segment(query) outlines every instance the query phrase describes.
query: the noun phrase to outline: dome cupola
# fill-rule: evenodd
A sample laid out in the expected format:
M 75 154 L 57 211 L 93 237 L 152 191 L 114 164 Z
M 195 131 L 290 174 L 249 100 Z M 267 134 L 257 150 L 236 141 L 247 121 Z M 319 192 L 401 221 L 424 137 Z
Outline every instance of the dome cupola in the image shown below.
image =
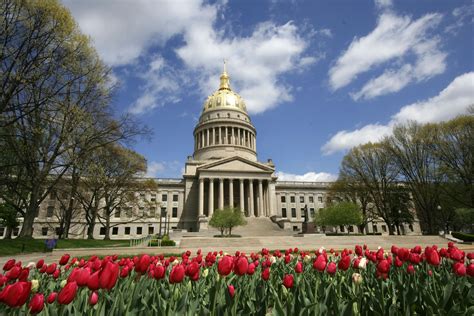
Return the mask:
M 256 148 L 256 131 L 247 112 L 246 105 L 242 97 L 231 89 L 230 84 L 230 78 L 226 70 L 226 66 L 224 61 L 224 70 L 220 77 L 220 82 L 218 90 L 208 97 L 204 104 L 202 112 L 194 131 L 195 142 L 194 159 L 199 160 L 209 160 L 225 158 L 232 156 L 240 156 L 253 161 L 257 161 Z

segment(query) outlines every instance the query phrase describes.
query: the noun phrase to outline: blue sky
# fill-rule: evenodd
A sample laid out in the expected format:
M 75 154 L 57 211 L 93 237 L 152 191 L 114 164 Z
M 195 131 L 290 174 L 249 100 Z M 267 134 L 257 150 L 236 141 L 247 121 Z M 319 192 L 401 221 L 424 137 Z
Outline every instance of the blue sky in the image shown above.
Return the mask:
M 186 157 L 192 154 L 193 144 L 192 132 L 206 97 L 217 88 L 223 59 L 227 59 L 232 88 L 243 96 L 257 130 L 258 160 L 274 159 L 280 180 L 326 181 L 335 179 L 343 155 L 352 146 L 389 135 L 394 124 L 415 120 L 423 123 L 447 120 L 467 111 L 469 105 L 474 104 L 473 29 L 474 6 L 471 1 L 420 0 L 332 1 L 240 1 L 80 0 L 65 0 L 64 4 L 69 8 L 84 33 L 90 35 L 100 56 L 113 69 L 113 77 L 120 85 L 113 101 L 119 112 L 131 112 L 154 130 L 151 141 L 139 140 L 133 148 L 147 158 L 150 176 L 165 177 L 180 177 Z

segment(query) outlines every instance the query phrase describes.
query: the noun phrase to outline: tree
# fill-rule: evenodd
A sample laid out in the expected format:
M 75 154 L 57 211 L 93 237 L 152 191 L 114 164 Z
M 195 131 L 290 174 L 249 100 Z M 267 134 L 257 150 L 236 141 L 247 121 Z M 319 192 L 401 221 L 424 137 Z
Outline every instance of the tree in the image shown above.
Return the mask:
M 70 13 L 57 0 L 29 1 L 6 1 L 0 8 L 0 40 L 2 44 L 0 51 L 0 83 L 2 87 L 0 98 L 0 146 L 7 149 L 6 158 L 0 158 L 0 185 L 3 199 L 14 205 L 23 218 L 20 236 L 32 237 L 34 219 L 41 203 L 66 174 L 72 181 L 70 198 L 65 213 L 64 227 L 67 236 L 74 206 L 72 202 L 73 192 L 77 187 L 77 162 L 99 146 L 125 139 L 134 121 L 128 115 L 118 119 L 113 118 L 110 103 L 113 87 L 110 83 L 109 68 L 103 64 L 90 44 L 88 37 L 81 34 Z
M 349 174 L 345 174 L 343 170 L 340 170 L 338 179 L 332 183 L 328 191 L 328 196 L 329 200 L 351 202 L 359 205 L 362 213 L 362 223 L 358 226 L 360 233 L 367 229 L 367 224 L 373 220 L 376 216 L 372 206 L 370 194 L 365 186 Z
M 455 226 L 455 228 L 461 231 L 466 229 L 471 234 L 474 230 L 474 209 L 461 208 L 455 210 L 455 213 L 453 225 Z
M 340 202 L 331 205 L 319 211 L 315 216 L 314 220 L 315 224 L 322 226 L 334 226 L 336 229 L 336 234 L 338 230 L 338 226 L 360 225 L 362 222 L 362 216 L 360 208 L 357 204 L 350 202 Z
M 227 229 L 228 233 L 228 237 L 232 235 L 232 228 L 238 226 L 245 225 L 246 223 L 241 210 L 236 208 L 226 208 L 222 209 L 216 209 L 208 224 L 211 226 L 219 229 L 221 233 L 221 236 L 224 236 L 224 233 Z
M 412 208 L 410 196 L 409 192 L 403 185 L 399 185 L 391 189 L 391 190 L 388 194 L 388 204 L 389 208 L 388 215 L 390 219 L 397 231 L 397 235 L 401 235 L 400 226 L 404 224 L 412 224 L 414 220 L 414 217 L 411 210 Z
M 19 224 L 18 218 L 18 214 L 15 208 L 11 205 L 7 203 L 2 203 L 4 204 L 0 204 L 0 225 L 5 227 L 6 229 L 6 233 L 4 239 L 11 239 L 13 229 L 15 229 Z
M 433 129 L 424 127 L 416 122 L 410 122 L 405 125 L 399 125 L 394 128 L 393 135 L 387 138 L 384 143 L 385 147 L 390 154 L 392 160 L 400 171 L 402 178 L 410 190 L 416 211 L 423 231 L 429 234 L 438 234 L 438 208 L 441 192 L 441 187 L 443 175 L 440 171 L 438 161 L 432 152 L 430 143 L 435 139 Z
M 389 234 L 394 235 L 394 228 L 392 220 L 392 214 L 393 206 L 390 205 L 391 199 L 391 192 L 397 188 L 399 179 L 399 171 L 398 166 L 393 163 L 393 159 L 385 147 L 381 144 L 375 144 L 369 143 L 352 148 L 345 156 L 341 164 L 340 173 L 354 182 L 360 184 L 369 195 L 375 211 L 378 216 L 384 220 L 389 228 Z

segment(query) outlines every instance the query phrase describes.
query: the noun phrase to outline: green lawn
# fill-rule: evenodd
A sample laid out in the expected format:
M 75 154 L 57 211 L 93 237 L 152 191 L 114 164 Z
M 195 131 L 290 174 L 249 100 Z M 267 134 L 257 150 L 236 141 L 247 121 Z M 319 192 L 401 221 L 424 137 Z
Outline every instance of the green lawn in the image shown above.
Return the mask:
M 45 240 L 41 239 L 21 239 L 17 238 L 17 239 L 8 240 L 0 239 L 0 256 L 7 256 L 16 254 L 38 252 L 46 252 L 48 251 L 45 245 Z M 59 240 L 56 246 L 56 249 L 74 248 L 90 248 L 113 247 L 119 247 L 128 246 L 130 242 L 127 240 L 77 240 L 72 239 L 68 240 Z

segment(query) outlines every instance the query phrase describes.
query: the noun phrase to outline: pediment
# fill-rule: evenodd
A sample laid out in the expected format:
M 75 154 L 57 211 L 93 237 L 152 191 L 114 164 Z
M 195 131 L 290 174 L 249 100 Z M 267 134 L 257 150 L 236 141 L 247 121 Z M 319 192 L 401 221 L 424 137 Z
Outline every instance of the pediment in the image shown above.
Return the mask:
M 227 158 L 217 161 L 200 166 L 197 170 L 204 171 L 226 171 L 249 172 L 261 172 L 270 173 L 274 171 L 271 167 L 265 165 L 260 163 L 251 161 L 240 157 L 230 157 L 232 158 Z

